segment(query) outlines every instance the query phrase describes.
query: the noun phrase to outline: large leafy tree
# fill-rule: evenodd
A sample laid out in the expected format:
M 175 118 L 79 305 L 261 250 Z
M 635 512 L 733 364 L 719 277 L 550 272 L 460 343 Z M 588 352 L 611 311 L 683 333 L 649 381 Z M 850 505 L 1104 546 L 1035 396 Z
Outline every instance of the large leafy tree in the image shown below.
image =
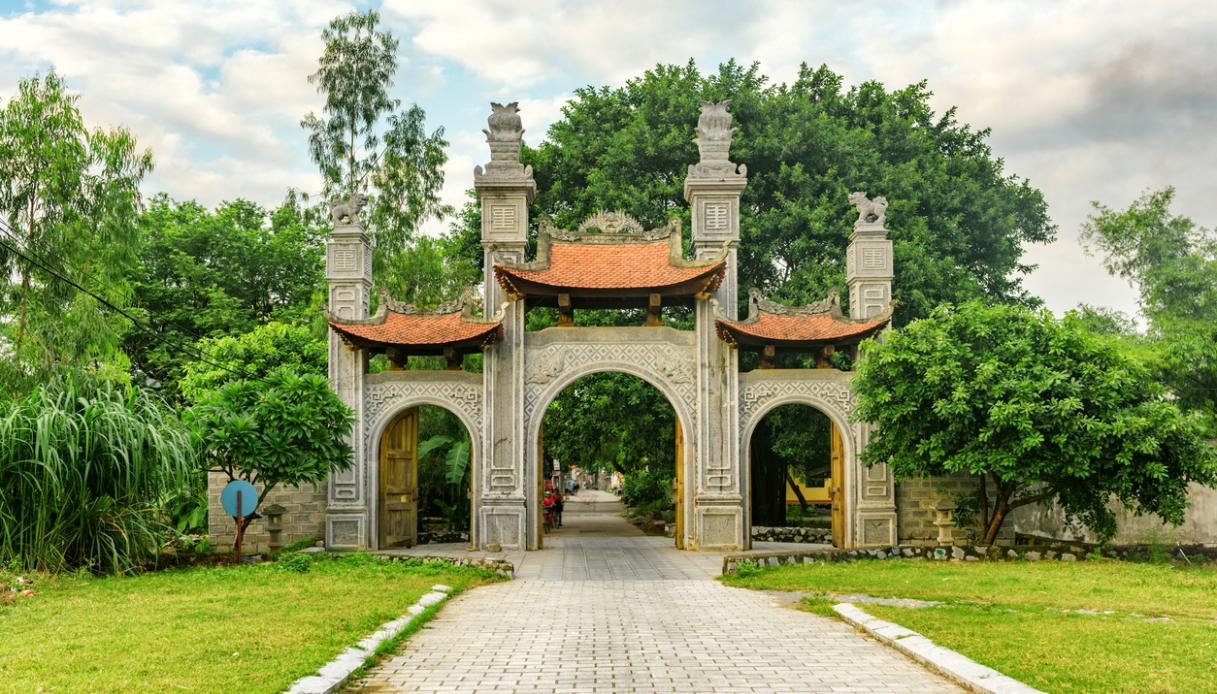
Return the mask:
M 31 382 L 55 367 L 94 369 L 113 377 L 124 373 L 126 364 L 120 345 L 129 323 L 57 277 L 60 273 L 120 307 L 130 306 L 131 294 L 126 279 L 136 255 L 138 231 L 136 221 L 140 208 L 139 183 L 152 166 L 151 153 L 138 150 L 134 137 L 126 129 L 89 129 L 78 107 L 78 99 L 54 71 L 46 75 L 20 81 L 16 93 L 0 110 L 0 346 L 14 358 L 4 360 L 8 387 L 17 387 L 15 381 Z
M 571 384 L 557 396 L 546 411 L 543 426 L 544 451 L 547 459 L 558 459 L 564 468 L 575 465 L 592 470 L 613 470 L 628 474 L 644 467 L 663 470 L 669 481 L 674 473 L 675 449 L 675 413 L 666 396 L 656 388 L 635 376 L 622 373 L 599 373 L 586 376 Z M 654 416 L 638 417 L 640 411 Z
M 974 301 L 957 307 L 945 306 L 867 346 L 855 383 L 859 404 L 854 416 L 878 425 L 862 458 L 866 464 L 887 463 L 897 477 L 967 474 L 977 477 L 983 544 L 992 544 L 1010 512 L 1023 505 L 1055 501 L 1101 536 L 1114 534 L 1116 520 L 1108 504 L 1114 498 L 1138 513 L 1155 513 L 1170 523 L 1181 523 L 1188 503 L 1188 483 L 1217 483 L 1217 455 L 1203 437 L 1198 419 L 1183 414 L 1141 364 L 1124 356 L 1111 339 L 1094 333 L 1071 316 L 1059 321 L 1049 313 L 1009 306 L 988 307 Z
M 1149 322 L 1149 338 L 1153 344 L 1159 374 L 1183 407 L 1202 412 L 1210 432 L 1217 431 L 1217 232 L 1197 226 L 1191 219 L 1170 212 L 1175 189 L 1169 188 L 1145 193 L 1124 210 L 1118 210 L 1096 203 L 1084 229 L 1084 238 L 1105 256 L 1106 267 L 1112 273 L 1128 280 L 1139 290 L 1141 308 Z
M 317 71 L 309 77 L 325 101 L 320 114 L 308 113 L 300 123 L 309 134 L 309 150 L 322 175 L 326 199 L 344 199 L 352 193 L 370 193 L 364 219 L 375 241 L 374 270 L 377 277 L 386 276 L 394 255 L 402 252 L 412 232 L 427 218 L 447 212 L 439 199 L 446 153 L 442 127 L 429 134 L 425 130 L 425 112 L 416 104 L 404 109 L 399 99 L 390 96 L 398 64 L 398 40 L 380 27 L 378 13 L 372 10 L 336 17 L 322 33 L 325 45 Z
M 180 383 L 180 391 L 187 399 L 197 402 L 230 382 L 244 378 L 264 378 L 284 367 L 290 367 L 297 373 L 325 376 L 328 358 L 326 342 L 306 326 L 270 322 L 244 334 L 214 338 L 205 338 L 199 342 L 198 349 L 204 359 L 187 362 L 184 367 L 184 376 Z
M 291 192 L 274 211 L 244 200 L 225 202 L 211 211 L 194 201 L 176 202 L 161 194 L 153 198 L 140 219 L 141 238 L 138 264 L 132 274 L 136 302 L 159 332 L 156 336 L 140 333 L 129 335 L 126 349 L 138 370 L 163 383 L 168 394 L 177 395 L 186 362 L 196 358 L 186 347 L 201 338 L 244 334 L 270 321 L 295 324 L 316 320 L 324 297 L 323 241 L 327 223 Z
M 791 84 L 772 84 L 756 65 L 745 67 L 732 61 L 705 75 L 694 64 L 658 66 L 618 88 L 588 86 L 577 91 L 542 144 L 524 149 L 524 161 L 533 166 L 538 190 L 532 216 L 549 215 L 561 227 L 572 228 L 597 210 L 622 209 L 652 228 L 678 215 L 689 229 L 689 213 L 682 193 L 688 165 L 699 158 L 693 138 L 701 100 L 730 100 L 736 128 L 731 158 L 748 166 L 749 182 L 742 199 L 739 281 L 741 300 L 753 285 L 790 304 L 821 299 L 830 287 L 844 288 L 844 254 L 854 219 L 846 197 L 855 189 L 887 197 L 897 268 L 894 284 L 898 323 L 926 315 L 936 304 L 982 298 L 992 302 L 1033 302 L 1021 285 L 1023 247 L 1055 237 L 1042 195 L 1026 181 L 1006 172 L 988 144 L 989 131 L 957 122 L 953 108 L 937 115 L 929 105 L 931 93 L 924 82 L 891 91 L 874 81 L 847 88 L 842 77 L 826 67 L 803 69 Z M 779 449 L 794 453 L 789 439 L 817 440 L 813 418 L 777 417 L 765 425 Z M 618 426 L 639 429 L 663 409 L 626 410 Z M 467 205 L 460 237 L 477 239 L 479 216 Z M 575 316 L 581 323 L 640 322 L 639 316 Z M 530 315 L 530 328 L 544 325 L 551 317 Z M 808 456 L 791 456 L 787 462 L 806 468 Z M 469 243 L 471 265 L 481 262 Z M 654 446 L 657 452 L 667 446 L 665 438 Z
M 731 158 L 748 166 L 749 182 L 742 199 L 740 265 L 741 298 L 752 285 L 795 303 L 821 298 L 829 287 L 844 285 L 844 254 L 853 221 L 846 198 L 854 189 L 887 196 L 897 269 L 893 293 L 899 301 L 898 323 L 919 317 L 941 302 L 983 298 L 990 301 L 1026 301 L 1019 276 L 1028 269 L 1022 259 L 1026 244 L 1051 241 L 1055 235 L 1042 195 L 1025 180 L 1008 174 L 987 143 L 989 131 L 957 122 L 953 108 L 937 115 L 929 104 L 931 93 L 924 82 L 889 91 L 874 81 L 847 88 L 842 77 L 826 67 L 802 69 L 791 84 L 772 84 L 756 65 L 744 67 L 732 61 L 705 75 L 693 65 L 660 65 L 618 88 L 588 87 L 578 90 L 541 145 L 525 150 L 525 162 L 533 165 L 539 189 L 534 208 L 569 229 L 597 210 L 622 209 L 650 226 L 660 226 L 672 215 L 689 216 L 681 191 L 689 163 L 698 160 L 693 138 L 701 101 L 730 99 L 737 129 Z

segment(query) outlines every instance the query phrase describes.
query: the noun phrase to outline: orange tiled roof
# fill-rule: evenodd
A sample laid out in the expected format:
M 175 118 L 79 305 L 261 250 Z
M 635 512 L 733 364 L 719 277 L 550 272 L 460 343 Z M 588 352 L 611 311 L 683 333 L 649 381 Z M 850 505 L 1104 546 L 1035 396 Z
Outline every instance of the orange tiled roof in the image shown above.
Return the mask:
M 834 290 L 825 301 L 805 307 L 797 308 L 784 307 L 765 300 L 754 290 L 751 299 L 749 317 L 742 321 L 716 319 L 717 331 L 721 339 L 730 344 L 777 345 L 856 343 L 878 332 L 890 321 L 891 307 L 881 315 L 863 320 L 846 318 L 841 315 L 838 296 Z
M 701 261 L 685 260 L 680 254 L 680 230 L 676 225 L 665 230 L 642 235 L 618 234 L 569 234 L 543 229 L 539 238 L 537 260 L 530 263 L 496 264 L 493 270 L 506 291 L 519 295 L 528 294 L 543 288 L 555 290 L 660 290 L 673 287 L 698 285 L 698 291 L 714 291 L 722 279 L 726 264 L 721 258 Z
M 463 304 L 448 305 L 435 313 L 416 312 L 414 307 L 383 299 L 377 314 L 369 319 L 356 321 L 344 321 L 332 315 L 328 316 L 329 324 L 347 341 L 359 347 L 384 347 L 388 346 L 411 347 L 439 350 L 445 347 L 476 347 L 496 341 L 501 335 L 501 321 L 474 318 Z

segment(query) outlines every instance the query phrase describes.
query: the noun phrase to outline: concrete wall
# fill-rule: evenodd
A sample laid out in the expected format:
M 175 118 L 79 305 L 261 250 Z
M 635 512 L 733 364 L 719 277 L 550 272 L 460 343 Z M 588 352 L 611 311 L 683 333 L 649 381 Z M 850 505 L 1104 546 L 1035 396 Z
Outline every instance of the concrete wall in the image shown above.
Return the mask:
M 326 486 L 322 484 L 315 489 L 310 485 L 299 487 L 284 487 L 273 489 L 261 508 L 274 504 L 278 504 L 288 509 L 282 518 L 283 532 L 281 536 L 284 545 L 310 537 L 323 537 L 326 505 Z M 208 480 L 209 522 L 209 536 L 217 548 L 231 547 L 235 539 L 235 523 L 224 511 L 220 502 L 220 494 L 228 479 L 221 473 L 211 473 Z M 269 535 L 264 517 L 254 521 L 246 531 L 243 544 L 246 551 L 265 551 L 269 549 Z
M 1217 490 L 1193 484 L 1190 489 L 1190 505 L 1183 524 L 1176 528 L 1164 523 L 1155 516 L 1137 516 L 1123 507 L 1116 511 L 1118 530 L 1112 542 L 1116 544 L 1137 544 L 1153 542 L 1192 544 L 1217 544 Z M 933 524 L 934 517 L 933 506 L 941 499 L 962 500 L 972 496 L 976 488 L 976 478 L 966 475 L 908 479 L 896 483 L 896 492 L 899 540 L 902 544 L 932 541 L 937 538 L 937 529 Z M 1055 505 L 1033 505 L 1016 509 L 1006 521 L 999 536 L 1002 541 L 1012 540 L 1015 533 L 1037 534 L 1052 538 L 1090 542 L 1096 541 L 1096 536 L 1082 525 L 1068 523 L 1061 508 Z M 962 524 L 957 524 L 955 534 L 958 539 L 971 540 Z
M 1112 542 L 1116 544 L 1138 544 L 1155 542 L 1191 544 L 1217 544 L 1217 490 L 1194 484 L 1189 487 L 1189 506 L 1183 523 L 1177 527 L 1164 523 L 1155 515 L 1137 516 L 1127 509 L 1119 508 L 1116 512 L 1118 531 Z M 1035 506 L 1021 509 L 1012 516 L 1010 523 L 1017 532 L 1046 535 L 1057 538 L 1095 541 L 1095 535 L 1083 527 L 1069 525 L 1060 506 Z

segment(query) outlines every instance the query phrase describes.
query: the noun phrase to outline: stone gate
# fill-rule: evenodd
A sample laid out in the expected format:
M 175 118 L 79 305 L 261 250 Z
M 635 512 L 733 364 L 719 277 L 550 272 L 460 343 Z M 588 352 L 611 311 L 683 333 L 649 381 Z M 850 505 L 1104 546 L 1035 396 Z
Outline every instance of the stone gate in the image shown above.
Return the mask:
M 546 407 L 566 387 L 586 374 L 613 370 L 634 375 L 656 387 L 669 399 L 683 432 L 680 547 L 711 550 L 743 549 L 750 545 L 748 448 L 752 432 L 768 411 L 787 403 L 808 404 L 827 415 L 840 438 L 845 470 L 834 499 L 844 507 L 844 546 L 887 546 L 897 541 L 893 481 L 883 465 L 864 468 L 857 462 L 870 428 L 852 420 L 851 374 L 828 367 L 835 350 L 850 350 L 888 325 L 891 307 L 892 251 L 885 227 L 886 200 L 854 194 L 858 217 L 847 256 L 850 316 L 843 316 L 836 294 L 812 306 L 786 308 L 753 293 L 748 317 L 738 319 L 736 260 L 740 238 L 740 197 L 747 184 L 746 168 L 730 161 L 731 119 L 725 104 L 704 103 L 696 134 L 701 160 L 690 166 L 684 189 L 692 214 L 691 257 L 686 258 L 679 221 L 651 231 L 622 213 L 600 212 L 574 230 L 556 229 L 544 219 L 538 223 L 536 256 L 528 261 L 529 205 L 536 189 L 531 170 L 519 162 L 523 130 L 516 104 L 494 104 L 486 132 L 491 162 L 475 170 L 475 186 L 481 201 L 485 276 L 480 311 L 471 295 L 427 313 L 384 297 L 370 317 L 371 249 L 358 220 L 358 198 L 335 207 L 335 227 L 327 246 L 330 336 L 330 376 L 336 392 L 356 413 L 353 467 L 330 478 L 326 496 L 325 533 L 329 547 L 381 548 L 383 435 L 396 416 L 424 403 L 449 409 L 464 423 L 472 439 L 471 546 L 533 549 L 540 546 L 540 427 Z M 646 309 L 646 324 L 629 327 L 575 327 L 575 310 L 607 307 Z M 559 325 L 536 331 L 525 330 L 526 311 L 539 306 L 557 308 Z M 663 306 L 692 307 L 696 327 L 682 331 L 662 324 Z M 807 355 L 819 368 L 773 368 L 775 356 L 788 351 Z M 412 356 L 446 356 L 448 370 L 404 369 Z M 482 373 L 462 371 L 463 357 L 472 351 L 484 354 Z M 761 368 L 740 372 L 740 351 L 757 351 Z M 369 374 L 368 359 L 383 353 L 395 368 Z

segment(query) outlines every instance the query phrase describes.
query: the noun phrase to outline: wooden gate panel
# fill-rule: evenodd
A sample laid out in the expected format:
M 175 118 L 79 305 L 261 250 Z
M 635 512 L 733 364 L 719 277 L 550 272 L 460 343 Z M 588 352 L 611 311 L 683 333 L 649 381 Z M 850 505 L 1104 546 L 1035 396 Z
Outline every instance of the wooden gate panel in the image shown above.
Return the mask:
M 396 417 L 386 428 L 381 438 L 379 469 L 380 491 L 380 547 L 411 546 L 417 544 L 418 514 L 418 408 L 411 408 Z

